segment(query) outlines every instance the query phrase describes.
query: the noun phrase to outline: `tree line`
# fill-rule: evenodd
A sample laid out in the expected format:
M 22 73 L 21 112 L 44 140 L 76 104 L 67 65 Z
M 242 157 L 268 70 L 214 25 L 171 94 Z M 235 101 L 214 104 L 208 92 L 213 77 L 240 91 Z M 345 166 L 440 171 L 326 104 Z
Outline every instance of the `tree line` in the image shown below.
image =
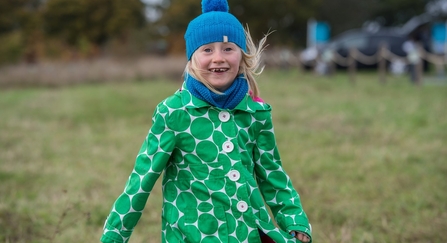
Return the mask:
M 0 4 L 0 64 L 20 62 L 37 62 L 43 59 L 55 59 L 90 58 L 102 55 L 106 52 L 124 56 L 135 54 L 160 52 L 165 53 L 184 53 L 183 35 L 189 21 L 201 13 L 201 0 L 165 0 L 145 2 L 138 0 L 2 0 Z M 426 5 L 430 0 L 280 0 L 228 0 L 231 12 L 245 25 L 249 26 L 251 32 L 255 39 L 259 39 L 268 32 L 274 31 L 269 38 L 269 44 L 276 46 L 287 46 L 293 48 L 302 48 L 306 45 L 307 21 L 311 18 L 328 22 L 331 27 L 331 36 L 351 28 L 357 28 L 367 21 L 375 21 L 385 26 L 402 24 L 410 18 L 423 12 Z M 148 21 L 147 12 L 158 13 L 159 19 Z

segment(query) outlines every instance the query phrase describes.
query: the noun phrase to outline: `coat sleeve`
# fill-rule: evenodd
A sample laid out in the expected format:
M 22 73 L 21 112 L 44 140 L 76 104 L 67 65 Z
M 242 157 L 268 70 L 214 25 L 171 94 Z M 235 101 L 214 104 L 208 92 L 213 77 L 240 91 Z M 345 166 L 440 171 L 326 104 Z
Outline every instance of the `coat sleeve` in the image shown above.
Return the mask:
M 273 215 L 279 227 L 287 232 L 294 230 L 306 233 L 311 238 L 311 228 L 307 216 L 303 210 L 299 195 L 293 186 L 290 178 L 283 168 L 276 142 L 271 115 L 271 112 L 263 112 L 265 117 L 256 140 L 256 148 L 254 152 L 254 156 L 256 176 L 260 190 L 266 203 L 270 208 Z
M 145 205 L 154 185 L 166 166 L 172 152 L 175 146 L 174 132 L 166 125 L 167 109 L 163 104 L 159 104 L 152 118 L 153 124 L 137 156 L 133 170 L 130 175 L 125 186 L 124 190 L 114 203 L 110 213 L 105 222 L 103 234 L 100 241 L 106 243 L 119 242 L 128 242 L 133 230 L 140 218 Z

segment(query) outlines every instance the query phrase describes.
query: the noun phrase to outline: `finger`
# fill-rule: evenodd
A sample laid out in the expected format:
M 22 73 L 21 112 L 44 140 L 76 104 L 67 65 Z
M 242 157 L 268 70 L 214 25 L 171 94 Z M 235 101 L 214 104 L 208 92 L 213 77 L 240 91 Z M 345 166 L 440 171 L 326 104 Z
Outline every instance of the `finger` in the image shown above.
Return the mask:
M 305 242 L 309 242 L 309 238 L 306 234 L 300 233 L 298 233 L 297 237 L 300 241 Z

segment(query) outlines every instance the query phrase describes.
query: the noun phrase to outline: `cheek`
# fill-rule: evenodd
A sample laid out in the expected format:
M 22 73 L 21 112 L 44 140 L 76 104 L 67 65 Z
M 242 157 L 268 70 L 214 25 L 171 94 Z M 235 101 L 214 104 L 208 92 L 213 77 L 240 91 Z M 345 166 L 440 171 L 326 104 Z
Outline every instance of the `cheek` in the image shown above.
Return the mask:
M 193 58 L 195 58 L 195 62 L 196 64 L 199 69 L 207 69 L 209 62 L 207 57 L 199 53 Z
M 201 69 L 206 69 L 206 66 L 204 62 L 198 61 L 197 64 L 199 65 L 198 68 Z
M 198 59 L 197 63 L 200 69 L 206 69 L 207 67 L 207 62 L 203 59 Z
M 242 57 L 239 55 L 236 56 L 231 59 L 231 63 L 235 66 L 241 66 L 242 62 Z

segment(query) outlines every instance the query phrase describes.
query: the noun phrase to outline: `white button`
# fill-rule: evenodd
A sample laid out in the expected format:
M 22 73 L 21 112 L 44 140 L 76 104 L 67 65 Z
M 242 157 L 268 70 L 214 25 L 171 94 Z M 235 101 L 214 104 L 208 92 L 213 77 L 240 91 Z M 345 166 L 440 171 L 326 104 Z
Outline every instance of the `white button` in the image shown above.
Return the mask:
M 219 114 L 219 117 L 220 121 L 225 122 L 227 122 L 230 118 L 230 116 L 229 112 L 225 111 L 221 111 Z
M 234 146 L 232 142 L 228 141 L 227 141 L 225 142 L 224 142 L 222 147 L 223 151 L 227 152 L 227 153 L 231 152 L 234 148 Z
M 229 172 L 229 177 L 231 181 L 238 181 L 240 177 L 240 175 L 239 171 L 235 170 L 233 170 Z
M 245 201 L 241 201 L 237 203 L 237 209 L 241 212 L 246 212 L 248 209 L 248 205 Z

